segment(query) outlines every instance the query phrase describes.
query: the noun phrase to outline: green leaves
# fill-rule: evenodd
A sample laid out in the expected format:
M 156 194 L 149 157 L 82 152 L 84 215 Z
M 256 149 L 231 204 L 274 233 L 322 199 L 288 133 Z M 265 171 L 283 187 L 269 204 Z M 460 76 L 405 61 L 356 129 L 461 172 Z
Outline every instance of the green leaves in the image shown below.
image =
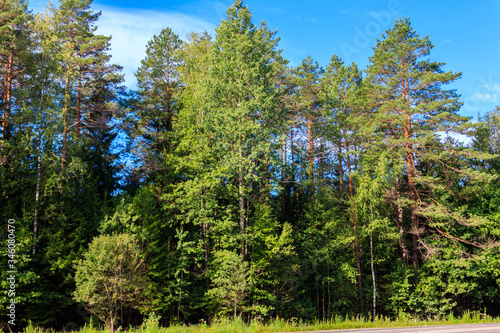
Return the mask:
M 144 263 L 141 257 L 141 253 L 135 240 L 130 234 L 116 234 L 111 236 L 105 235 L 97 237 L 90 243 L 89 248 L 84 254 L 84 259 L 80 260 L 76 266 L 76 290 L 74 294 L 75 301 L 87 303 L 87 309 L 108 325 L 113 330 L 116 317 L 121 306 L 125 305 L 146 312 L 144 306 L 147 299 L 147 293 L 149 286 Z
M 251 273 L 247 262 L 242 261 L 242 257 L 230 251 L 223 250 L 217 252 L 214 261 L 214 266 L 212 280 L 214 287 L 207 291 L 207 295 L 218 308 L 217 315 L 222 315 L 226 313 L 232 313 L 235 319 L 240 311 L 245 310 L 244 301 L 252 284 Z
M 309 320 L 340 315 L 376 313 L 403 317 L 403 311 L 419 317 L 437 317 L 464 309 L 495 308 L 499 298 L 499 253 L 496 239 L 500 234 L 500 193 L 497 189 L 498 109 L 487 114 L 474 126 L 458 113 L 461 103 L 455 91 L 443 89 L 462 74 L 444 71 L 444 64 L 430 61 L 431 39 L 417 35 L 408 19 L 399 19 L 378 41 L 365 76 L 355 64 L 346 64 L 335 54 L 325 70 L 309 56 L 294 68 L 287 67 L 278 47 L 279 37 L 264 24 L 254 25 L 251 11 L 239 0 L 229 7 L 213 38 L 206 33 L 192 33 L 183 41 L 168 27 L 150 40 L 136 75 L 139 91 L 121 95 L 119 66 L 109 64 L 110 37 L 95 34 L 99 14 L 91 9 L 92 0 L 64 0 L 33 20 L 22 2 L 0 0 L 0 56 L 2 135 L 0 142 L 0 191 L 7 200 L 1 217 L 19 219 L 19 300 L 23 301 L 22 315 L 46 327 L 57 324 L 81 302 L 111 327 L 123 307 L 123 327 L 134 325 L 147 310 L 155 312 L 146 326 L 156 327 L 159 314 L 163 324 L 207 322 L 221 316 L 241 317 L 243 321 L 276 317 Z M 136 163 L 121 193 L 117 181 L 117 154 L 110 148 L 120 129 L 127 131 Z M 465 133 L 475 129 L 472 149 L 442 133 Z M 1 294 L 0 312 L 5 313 L 8 299 Z M 369 292 L 374 302 L 364 302 Z

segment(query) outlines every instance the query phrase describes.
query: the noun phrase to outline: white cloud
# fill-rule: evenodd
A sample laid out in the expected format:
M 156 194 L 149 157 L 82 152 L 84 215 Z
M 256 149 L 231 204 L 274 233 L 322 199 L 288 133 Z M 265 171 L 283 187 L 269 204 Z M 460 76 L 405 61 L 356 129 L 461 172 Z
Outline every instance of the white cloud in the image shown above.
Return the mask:
M 499 103 L 500 101 L 500 85 L 495 83 L 494 84 L 488 83 L 482 86 L 480 90 L 475 92 L 471 97 L 474 100 L 482 102 Z
M 191 32 L 200 32 L 207 31 L 212 34 L 216 26 L 212 23 L 199 17 L 172 11 L 168 11 L 118 8 L 118 7 L 96 4 L 91 5 L 91 10 L 102 13 L 97 22 L 98 29 L 96 33 L 107 36 L 112 36 L 110 53 L 112 56 L 111 63 L 117 64 L 123 66 L 123 71 L 126 80 L 125 84 L 130 88 L 134 89 L 136 86 L 135 72 L 140 65 L 140 61 L 144 58 L 146 46 L 147 42 L 160 33 L 163 28 L 170 27 L 181 39 L 185 39 L 186 35 Z M 29 8 L 35 13 L 44 12 L 50 0 L 29 0 Z M 216 3 L 219 7 L 215 8 L 220 10 L 224 14 L 222 3 Z M 56 8 L 59 3 L 57 0 L 52 2 Z
M 102 14 L 97 23 L 98 28 L 97 33 L 108 36 L 112 35 L 111 46 L 112 62 L 123 66 L 126 80 L 126 85 L 131 88 L 135 87 L 136 82 L 134 74 L 145 55 L 146 44 L 155 34 L 158 35 L 163 28 L 170 27 L 182 40 L 189 32 L 198 32 L 207 31 L 212 32 L 215 28 L 213 24 L 198 17 L 175 12 L 156 11 L 137 9 L 123 9 L 110 6 L 97 5 L 93 7 L 97 11 L 102 11 Z

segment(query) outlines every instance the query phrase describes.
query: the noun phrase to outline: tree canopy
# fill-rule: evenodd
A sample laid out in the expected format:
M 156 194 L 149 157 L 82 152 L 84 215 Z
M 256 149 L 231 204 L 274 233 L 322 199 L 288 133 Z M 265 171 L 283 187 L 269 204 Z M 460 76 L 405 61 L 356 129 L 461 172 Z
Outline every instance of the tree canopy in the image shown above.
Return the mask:
M 212 37 L 206 31 L 177 36 L 174 27 L 164 27 L 147 43 L 144 58 L 136 70 L 137 90 L 125 90 L 121 68 L 109 55 L 111 37 L 97 34 L 100 13 L 93 10 L 92 0 L 65 0 L 34 16 L 24 1 L 0 0 L 0 192 L 2 196 L 2 239 L 8 240 L 9 225 L 15 225 L 16 254 L 3 247 L 0 274 L 0 314 L 4 319 L 9 310 L 9 264 L 17 267 L 16 293 L 18 326 L 33 325 L 69 330 L 65 323 L 85 324 L 90 316 L 82 307 L 112 330 L 140 325 L 145 317 L 159 318 L 162 325 L 212 322 L 227 317 L 247 322 L 277 319 L 312 321 L 349 316 L 412 316 L 415 320 L 480 311 L 500 316 L 499 246 L 500 228 L 499 154 L 500 109 L 482 110 L 476 122 L 462 115 L 460 92 L 447 87 L 463 74 L 445 70 L 445 62 L 434 62 L 431 38 L 418 35 L 409 18 L 399 19 L 376 41 L 366 69 L 345 62 L 335 53 L 324 69 L 311 55 L 292 67 L 278 48 L 280 37 L 264 23 L 254 24 L 251 10 L 239 0 L 230 5 Z

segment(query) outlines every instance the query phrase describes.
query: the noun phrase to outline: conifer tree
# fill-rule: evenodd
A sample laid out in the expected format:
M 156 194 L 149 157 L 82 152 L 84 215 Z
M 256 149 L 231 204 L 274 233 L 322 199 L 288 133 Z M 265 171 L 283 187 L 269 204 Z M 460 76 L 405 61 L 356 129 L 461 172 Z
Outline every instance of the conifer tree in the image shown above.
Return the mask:
M 51 8 L 43 15 L 38 15 L 30 28 L 32 44 L 28 50 L 26 74 L 23 79 L 23 99 L 21 117 L 24 134 L 20 138 L 28 138 L 30 144 L 24 143 L 24 151 L 30 155 L 22 162 L 33 171 L 29 178 L 34 193 L 23 193 L 33 199 L 33 205 L 24 207 L 33 227 L 32 257 L 36 274 L 42 278 L 38 280 L 38 290 L 43 296 L 37 306 L 27 308 L 33 315 L 33 320 L 50 322 L 57 321 L 62 309 L 67 310 L 76 305 L 69 295 L 74 286 L 73 273 L 73 262 L 97 233 L 97 223 L 111 206 L 110 197 L 116 186 L 115 169 L 111 166 L 116 156 L 111 153 L 111 143 L 115 136 L 109 123 L 114 110 L 110 102 L 115 98 L 122 78 L 117 72 L 120 68 L 106 64 L 109 57 L 106 53 L 110 37 L 94 37 L 95 21 L 98 16 L 89 9 L 90 2 L 70 2 L 61 2 L 61 8 Z M 69 162 L 62 158 L 63 154 L 72 158 Z M 57 309 L 53 307 L 54 301 L 61 306 Z M 62 12 L 68 15 L 63 17 Z
M 295 127 L 303 132 L 302 136 L 305 137 L 306 144 L 304 156 L 308 163 L 308 165 L 304 167 L 310 183 L 309 191 L 312 196 L 314 192 L 314 176 L 318 151 L 319 131 L 321 124 L 322 117 L 321 110 L 322 103 L 320 94 L 321 88 L 320 83 L 324 70 L 319 67 L 318 63 L 309 56 L 293 71 L 292 81 L 295 87 L 293 100 L 294 120 Z
M 411 254 L 413 269 L 417 272 L 419 265 L 420 245 L 424 230 L 429 230 L 440 236 L 453 237 L 445 231 L 442 223 L 443 215 L 447 215 L 449 219 L 461 221 L 465 217 L 447 211 L 446 207 L 434 195 L 440 190 L 444 190 L 448 182 L 446 178 L 458 157 L 470 153 L 465 149 L 439 139 L 439 132 L 447 132 L 464 133 L 469 119 L 458 114 L 461 103 L 454 90 L 445 90 L 442 86 L 460 78 L 461 73 L 443 72 L 443 63 L 436 63 L 426 59 L 433 46 L 428 37 L 420 38 L 412 27 L 409 19 L 397 19 L 393 28 L 386 31 L 382 40 L 378 40 L 367 72 L 369 81 L 372 85 L 368 94 L 372 97 L 374 111 L 371 117 L 371 123 L 375 126 L 379 141 L 373 141 L 392 152 L 394 160 L 404 161 L 404 173 L 399 176 L 398 188 L 404 191 L 405 195 L 400 202 L 409 217 L 409 222 L 401 226 L 402 238 L 410 234 Z M 477 179 L 478 174 L 466 169 L 461 169 L 465 176 Z M 436 167 L 441 171 L 436 173 Z
M 26 64 L 21 61 L 23 54 L 28 47 L 29 39 L 29 29 L 27 24 L 29 17 L 26 4 L 21 1 L 2 0 L 0 3 L 0 74 L 1 78 L 0 95 L 0 104 L 2 124 L 1 140 L 9 140 L 10 134 L 9 128 L 13 122 L 11 118 L 14 106 L 15 96 L 15 90 L 19 83 L 20 75 L 24 72 Z M 3 148 L 4 143 L 1 143 L 0 148 Z
M 178 55 L 182 45 L 181 39 L 169 28 L 162 30 L 160 34 L 154 36 L 152 40 L 148 42 L 145 59 L 141 61 L 141 65 L 136 74 L 138 82 L 139 93 L 141 97 L 136 115 L 138 119 L 137 130 L 141 138 L 141 145 L 146 145 L 146 152 L 140 153 L 146 155 L 142 158 L 147 170 L 155 170 L 161 168 L 165 154 L 171 153 L 173 146 L 173 121 L 180 108 L 180 93 L 182 85 L 179 75 L 179 67 L 182 61 Z
M 47 25 L 47 32 L 51 34 L 45 42 L 46 48 L 53 49 L 59 63 L 59 75 L 61 76 L 63 93 L 61 97 L 62 111 L 61 117 L 62 121 L 61 166 L 63 175 L 67 162 L 67 156 L 74 143 L 79 146 L 81 138 L 80 134 L 84 128 L 88 135 L 92 127 L 102 127 L 102 118 L 93 113 L 101 111 L 91 102 L 96 93 L 96 88 L 92 83 L 99 76 L 119 82 L 123 80 L 115 74 L 121 69 L 116 66 L 111 66 L 107 64 L 111 56 L 107 53 L 111 37 L 94 34 L 97 28 L 96 23 L 101 13 L 92 11 L 90 7 L 93 0 L 64 1 L 60 3 L 59 7 L 50 7 L 44 18 Z

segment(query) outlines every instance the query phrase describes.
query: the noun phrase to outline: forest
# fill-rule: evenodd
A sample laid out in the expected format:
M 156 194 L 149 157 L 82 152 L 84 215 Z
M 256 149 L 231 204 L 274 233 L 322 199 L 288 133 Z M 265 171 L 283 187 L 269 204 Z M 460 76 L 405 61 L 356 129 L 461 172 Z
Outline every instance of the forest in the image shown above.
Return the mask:
M 109 51 L 112 37 L 96 34 L 100 13 L 92 10 L 92 0 L 62 0 L 42 13 L 34 14 L 23 0 L 0 0 L 0 189 L 1 197 L 0 326 L 15 318 L 16 330 L 29 324 L 66 331 L 94 320 L 112 328 L 140 325 L 146 317 L 158 317 L 161 325 L 210 323 L 220 318 L 239 318 L 245 322 L 276 319 L 314 321 L 338 316 L 435 318 L 472 311 L 500 316 L 500 159 L 499 154 L 500 110 L 477 110 L 482 115 L 477 120 L 461 115 L 460 92 L 446 88 L 463 74 L 443 70 L 444 62 L 434 62 L 430 37 L 419 36 L 408 18 L 399 18 L 377 40 L 367 68 L 361 69 L 334 54 L 325 69 L 309 56 L 299 66 L 290 66 L 279 48 L 279 36 L 264 23 L 255 24 L 248 6 L 236 0 L 211 36 L 205 31 L 178 37 L 167 25 L 148 42 L 145 56 L 136 72 L 137 90 L 126 89 L 120 64 L 113 64 Z

